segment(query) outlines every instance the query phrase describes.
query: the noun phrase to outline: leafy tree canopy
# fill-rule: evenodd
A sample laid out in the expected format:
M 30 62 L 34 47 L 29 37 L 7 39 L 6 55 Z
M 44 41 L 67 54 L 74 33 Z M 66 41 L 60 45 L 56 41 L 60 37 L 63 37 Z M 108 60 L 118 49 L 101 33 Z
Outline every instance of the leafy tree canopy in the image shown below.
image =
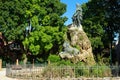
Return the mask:
M 26 35 L 26 31 L 29 31 L 25 29 L 28 28 L 31 32 L 33 28 L 31 28 L 35 26 L 32 26 L 36 24 L 31 23 L 31 19 L 34 20 L 35 20 L 34 18 L 38 19 L 38 24 L 42 26 L 61 26 L 62 28 L 64 21 L 65 23 L 66 17 L 61 17 L 61 16 L 66 10 L 66 5 L 62 3 L 58 0 L 51 0 L 53 1 L 49 0 L 0 0 L 0 31 L 5 35 L 8 40 L 21 39 L 23 40 Z
M 63 32 L 64 23 L 67 19 L 66 17 L 62 17 L 62 16 L 66 10 L 66 5 L 60 2 L 60 0 L 0 0 L 0 32 L 2 32 L 7 39 L 8 41 L 15 40 L 19 41 L 20 42 L 24 41 L 23 42 L 26 52 L 29 51 L 30 51 L 32 55 L 42 55 L 42 57 L 47 56 L 49 56 L 49 53 L 56 53 L 58 50 L 60 45 L 63 41 L 64 40 L 63 38 L 64 30 Z
M 91 40 L 94 53 L 94 54 L 103 53 L 103 50 L 106 49 L 110 48 L 110 43 L 111 45 L 111 49 L 112 47 L 112 42 L 115 36 L 114 37 L 115 33 L 115 32 L 119 32 L 120 28 L 120 22 L 119 24 L 120 18 L 120 0 L 89 0 L 89 2 L 85 4 L 82 5 L 83 9 L 83 20 L 82 24 L 84 25 L 84 29 L 90 39 Z
M 30 33 L 29 37 L 26 38 L 24 42 L 23 40 L 23 44 L 25 45 L 26 49 L 30 49 L 29 50 L 32 54 L 33 55 L 41 55 L 48 56 L 50 52 L 51 53 L 54 49 L 57 49 L 57 53 L 58 52 L 60 48 L 59 46 L 63 43 L 64 39 L 65 30 L 63 31 L 59 31 L 59 27 L 53 27 L 49 26 L 41 27 L 43 26 L 38 26 L 37 30 L 34 31 Z M 56 53 L 54 50 L 54 54 Z
M 85 25 L 85 31 L 89 34 L 87 35 L 91 38 L 97 39 L 94 37 L 98 37 L 101 38 L 98 45 L 102 43 L 100 42 L 103 42 L 104 39 L 104 42 L 107 38 L 106 39 L 107 35 L 110 39 L 111 37 L 111 39 L 108 40 L 108 44 L 112 38 L 112 40 L 113 40 L 114 36 L 114 32 L 117 32 L 119 29 L 120 22 L 119 24 L 120 18 L 119 19 L 120 15 L 120 9 L 119 11 L 120 7 L 119 0 L 100 0 L 94 1 L 96 0 L 90 0 L 89 2 L 83 5 L 83 12 L 84 14 L 83 25 Z M 97 41 L 99 40 L 94 40 Z M 95 47 L 95 44 L 94 45 Z
M 95 48 L 103 47 L 102 37 L 105 35 L 103 35 L 104 33 L 104 29 L 103 31 L 102 25 L 106 24 L 101 22 L 105 21 L 104 20 L 104 14 L 97 9 L 98 8 L 97 4 L 95 9 L 95 3 L 92 3 L 92 1 L 90 2 L 86 3 L 88 4 L 83 4 L 82 8 L 83 6 L 83 22 L 82 22 L 84 29 L 92 43 L 93 50 L 97 49 Z

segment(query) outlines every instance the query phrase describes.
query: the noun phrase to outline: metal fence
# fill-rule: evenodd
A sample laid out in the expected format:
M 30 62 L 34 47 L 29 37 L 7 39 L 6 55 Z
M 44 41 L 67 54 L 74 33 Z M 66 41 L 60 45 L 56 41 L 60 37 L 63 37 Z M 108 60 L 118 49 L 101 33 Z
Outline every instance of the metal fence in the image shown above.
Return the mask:
M 85 78 L 97 78 L 112 77 L 117 77 L 119 76 L 119 72 L 120 68 L 119 66 L 91 66 L 93 67 L 85 66 L 49 66 L 51 65 L 45 66 L 36 66 L 31 64 L 27 65 L 13 65 L 7 64 L 6 67 L 6 76 L 10 77 L 15 78 L 26 80 L 49 80 L 47 79 L 54 80 L 65 80 L 66 78 L 69 80 L 73 80 L 79 78 L 79 79 L 84 77 Z M 70 79 L 68 79 L 69 77 Z

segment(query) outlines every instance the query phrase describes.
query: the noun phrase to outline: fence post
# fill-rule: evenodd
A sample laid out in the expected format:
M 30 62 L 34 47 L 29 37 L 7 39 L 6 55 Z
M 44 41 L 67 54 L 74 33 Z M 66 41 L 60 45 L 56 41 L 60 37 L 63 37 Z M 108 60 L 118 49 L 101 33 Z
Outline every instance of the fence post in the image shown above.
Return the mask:
M 32 68 L 34 68 L 34 60 L 33 58 Z
M 0 71 L 2 68 L 2 59 L 0 59 Z
M 20 60 L 16 59 L 16 65 L 19 65 L 19 61 Z

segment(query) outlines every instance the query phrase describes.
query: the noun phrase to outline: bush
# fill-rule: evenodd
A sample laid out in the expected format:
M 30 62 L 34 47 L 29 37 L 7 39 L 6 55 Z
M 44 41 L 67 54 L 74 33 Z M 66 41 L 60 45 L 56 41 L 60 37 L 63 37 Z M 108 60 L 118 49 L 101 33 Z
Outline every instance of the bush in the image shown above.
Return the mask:
M 53 62 L 51 63 L 59 62 L 60 61 L 60 57 L 59 56 L 50 54 L 49 58 L 48 56 L 48 61 Z
M 61 58 L 57 55 L 53 55 L 51 54 L 48 58 L 48 62 L 49 60 L 51 64 L 54 64 L 54 66 L 63 66 L 74 65 L 73 62 L 72 64 L 70 60 L 66 60 L 60 59 Z
M 73 64 L 73 62 L 72 64 L 70 60 L 62 60 L 58 62 L 57 61 L 57 66 L 72 66 Z
M 88 65 L 86 65 L 82 62 L 80 62 L 76 64 L 75 67 L 75 71 L 76 77 L 78 77 L 83 76 L 88 77 L 90 73 L 89 72 L 89 67 L 86 66 Z
M 96 65 L 92 67 L 91 68 L 91 75 L 93 76 L 100 77 L 104 77 L 107 76 L 105 77 L 111 76 L 111 71 L 109 67 L 104 65 Z
M 42 74 L 43 77 L 52 77 L 56 78 L 61 77 L 69 77 L 67 76 L 72 77 L 74 77 L 74 71 L 72 67 L 70 66 L 55 66 L 50 64 L 49 66 L 48 64 L 47 68 L 46 66 Z
M 75 65 L 75 71 L 76 77 L 84 76 L 85 77 L 94 77 L 92 76 L 97 77 L 106 77 L 111 76 L 111 70 L 109 66 L 104 65 L 100 65 L 88 66 L 81 62 Z

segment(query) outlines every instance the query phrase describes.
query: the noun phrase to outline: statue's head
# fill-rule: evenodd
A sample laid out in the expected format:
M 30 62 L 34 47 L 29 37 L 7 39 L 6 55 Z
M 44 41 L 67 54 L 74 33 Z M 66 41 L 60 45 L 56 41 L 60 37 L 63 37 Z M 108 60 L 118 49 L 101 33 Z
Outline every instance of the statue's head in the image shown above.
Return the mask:
M 81 5 L 78 3 L 76 3 L 76 9 L 82 11 Z
M 79 7 L 81 5 L 78 3 L 76 3 L 76 7 Z

